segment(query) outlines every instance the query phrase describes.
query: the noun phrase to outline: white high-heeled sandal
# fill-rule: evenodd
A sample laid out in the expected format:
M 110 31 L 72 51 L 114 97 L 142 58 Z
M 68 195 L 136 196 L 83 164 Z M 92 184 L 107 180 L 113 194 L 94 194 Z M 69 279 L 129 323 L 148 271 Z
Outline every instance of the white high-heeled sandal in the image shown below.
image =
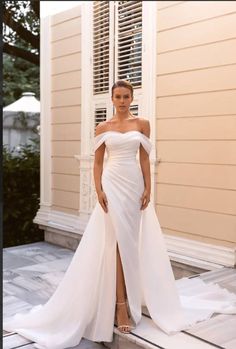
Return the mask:
M 129 324 L 125 324 L 121 325 L 117 326 L 118 330 L 122 333 L 128 334 L 129 333 L 133 330 L 131 329 L 135 329 L 133 328 L 135 327 Z M 123 302 L 118 302 L 117 301 L 116 306 L 118 305 L 119 306 L 126 304 L 127 308 L 127 313 L 129 316 L 129 313 L 127 301 Z M 116 324 L 118 325 L 118 323 Z

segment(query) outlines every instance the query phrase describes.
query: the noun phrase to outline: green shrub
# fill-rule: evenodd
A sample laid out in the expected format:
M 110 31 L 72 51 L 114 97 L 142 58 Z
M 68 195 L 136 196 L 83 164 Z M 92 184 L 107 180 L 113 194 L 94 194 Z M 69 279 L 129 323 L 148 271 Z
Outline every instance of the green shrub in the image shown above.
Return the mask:
M 44 234 L 42 230 L 38 228 L 37 224 L 33 223 L 33 220 L 39 208 L 40 196 L 40 154 L 36 147 L 32 145 L 24 145 L 18 153 L 8 150 L 4 145 L 3 150 L 3 233 L 3 247 L 7 247 L 30 243 L 44 240 Z

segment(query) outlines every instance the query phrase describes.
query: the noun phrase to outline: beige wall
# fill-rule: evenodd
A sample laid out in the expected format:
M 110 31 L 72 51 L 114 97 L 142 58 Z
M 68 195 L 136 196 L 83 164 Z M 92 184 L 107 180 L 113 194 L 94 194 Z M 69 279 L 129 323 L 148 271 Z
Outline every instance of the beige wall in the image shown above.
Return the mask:
M 67 11 L 52 16 L 51 29 L 52 65 L 51 79 L 52 83 L 51 101 L 52 129 L 52 209 L 61 211 L 72 214 L 78 214 L 79 206 L 79 188 L 80 184 L 79 177 L 79 163 L 74 157 L 75 154 L 80 154 L 80 137 L 81 115 L 81 11 L 80 7 L 76 7 Z
M 236 83 L 236 1 L 157 1 L 157 45 L 158 51 L 157 58 L 156 143 L 158 157 L 162 159 L 157 169 L 157 197 L 156 208 L 163 231 L 167 234 L 178 236 L 225 246 L 235 246 L 236 240 Z

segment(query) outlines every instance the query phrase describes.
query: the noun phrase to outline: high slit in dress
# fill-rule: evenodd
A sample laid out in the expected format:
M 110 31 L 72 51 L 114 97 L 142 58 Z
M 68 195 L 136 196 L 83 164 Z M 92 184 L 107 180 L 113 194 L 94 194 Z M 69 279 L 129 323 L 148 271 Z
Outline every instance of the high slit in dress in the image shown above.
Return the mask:
M 3 329 L 7 331 L 14 331 L 36 342 L 35 347 L 43 349 L 61 349 L 78 345 L 82 337 L 95 341 L 112 341 L 114 325 L 116 296 L 116 244 L 118 243 L 124 274 L 127 295 L 131 316 L 137 327 L 142 317 L 141 309 L 142 305 L 146 306 L 154 323 L 163 331 L 169 335 L 191 327 L 199 321 L 210 318 L 214 312 L 236 314 L 236 296 L 215 284 L 207 284 L 198 278 L 175 280 L 160 225 L 154 207 L 152 200 L 145 210 L 140 210 L 141 198 L 144 188 L 144 181 L 137 155 L 141 144 L 149 155 L 152 147 L 150 139 L 142 133 L 134 130 L 123 133 L 116 131 L 107 131 L 95 136 L 94 151 L 104 142 L 106 146 L 107 160 L 102 173 L 102 186 L 108 201 L 108 213 L 105 213 L 98 202 L 96 202 L 79 245 L 75 252 L 68 268 L 54 293 L 46 303 L 35 306 L 26 314 L 19 313 L 3 322 Z

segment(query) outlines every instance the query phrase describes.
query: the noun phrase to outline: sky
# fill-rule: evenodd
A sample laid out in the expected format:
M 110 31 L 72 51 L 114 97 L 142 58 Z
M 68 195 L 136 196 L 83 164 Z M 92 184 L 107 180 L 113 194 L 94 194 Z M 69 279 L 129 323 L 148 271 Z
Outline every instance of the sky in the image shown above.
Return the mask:
M 40 1 L 40 17 L 44 17 L 46 16 L 55 14 L 71 8 L 77 6 L 86 1 Z

